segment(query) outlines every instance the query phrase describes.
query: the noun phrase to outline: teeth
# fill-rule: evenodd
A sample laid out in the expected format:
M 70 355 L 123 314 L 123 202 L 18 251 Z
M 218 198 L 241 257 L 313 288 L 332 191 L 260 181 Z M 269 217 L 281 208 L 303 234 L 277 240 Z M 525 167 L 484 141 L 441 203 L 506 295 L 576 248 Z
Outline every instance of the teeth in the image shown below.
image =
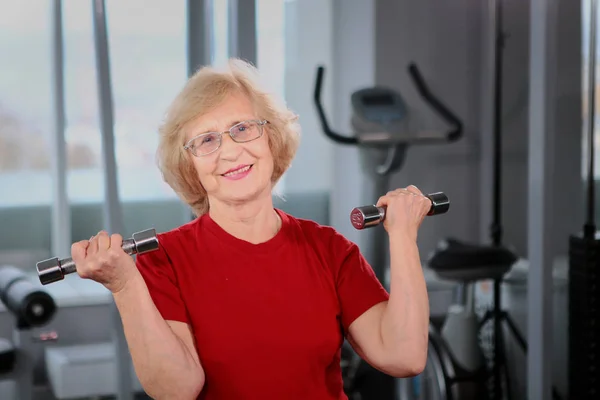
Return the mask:
M 248 171 L 250 168 L 250 166 L 247 166 L 240 169 L 224 174 L 224 176 L 228 177 L 231 176 Z

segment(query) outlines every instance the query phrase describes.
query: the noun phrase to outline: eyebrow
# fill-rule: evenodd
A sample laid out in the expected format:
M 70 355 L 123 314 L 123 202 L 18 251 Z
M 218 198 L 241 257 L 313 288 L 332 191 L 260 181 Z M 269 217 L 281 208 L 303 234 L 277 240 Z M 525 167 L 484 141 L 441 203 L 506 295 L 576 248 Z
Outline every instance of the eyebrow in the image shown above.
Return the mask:
M 230 128 L 242 122 L 247 121 L 253 120 L 256 118 L 252 117 L 248 117 L 248 118 L 231 121 L 228 125 Z M 201 135 L 209 133 L 220 132 L 216 129 L 212 129 L 208 130 L 204 130 L 198 133 L 194 133 L 191 137 L 192 138 Z

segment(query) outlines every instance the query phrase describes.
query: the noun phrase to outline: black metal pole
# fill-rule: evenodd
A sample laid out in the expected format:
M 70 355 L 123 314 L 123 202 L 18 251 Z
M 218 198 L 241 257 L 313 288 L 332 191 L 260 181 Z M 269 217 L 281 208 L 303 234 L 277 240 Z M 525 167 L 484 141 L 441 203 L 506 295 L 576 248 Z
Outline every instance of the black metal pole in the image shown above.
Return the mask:
M 596 99 L 595 95 L 596 79 L 596 20 L 597 16 L 596 11 L 597 5 L 595 0 L 590 5 L 591 9 L 589 47 L 588 84 L 589 91 L 588 102 L 588 125 L 587 130 L 588 138 L 587 195 L 587 207 L 586 222 L 584 226 L 584 236 L 586 239 L 593 240 L 596 234 L 595 213 L 595 188 L 594 165 L 594 150 L 595 112 Z
M 493 141 L 494 145 L 493 152 L 493 216 L 491 226 L 491 237 L 493 246 L 500 246 L 502 242 L 502 225 L 501 221 L 502 213 L 501 205 L 502 195 L 502 92 L 502 76 L 504 39 L 502 27 L 503 20 L 502 15 L 502 0 L 495 0 L 495 56 L 494 79 L 494 96 Z M 493 287 L 494 306 L 493 319 L 494 342 L 493 351 L 493 383 L 492 400 L 502 399 L 501 373 L 503 362 L 502 352 L 503 348 L 502 338 L 501 301 L 501 279 L 495 279 Z
M 502 29 L 502 11 L 501 0 L 497 0 L 496 3 L 495 55 L 494 100 L 493 136 L 494 149 L 493 150 L 493 217 L 491 225 L 491 233 L 492 243 L 497 246 L 501 245 L 502 239 L 502 229 L 501 220 L 502 212 L 501 208 L 502 182 L 501 176 L 502 172 L 502 103 L 502 76 L 503 54 L 504 39 Z
M 588 94 L 587 123 L 588 158 L 586 190 L 587 212 L 582 234 L 572 234 L 569 239 L 569 311 L 568 378 L 569 398 L 573 399 L 586 398 L 597 398 L 600 391 L 600 381 L 598 373 L 600 366 L 600 310 L 598 306 L 600 298 L 600 239 L 596 237 L 595 206 L 594 147 L 596 100 L 596 55 L 598 7 L 597 0 L 591 0 L 589 7 L 589 42 L 587 96 Z

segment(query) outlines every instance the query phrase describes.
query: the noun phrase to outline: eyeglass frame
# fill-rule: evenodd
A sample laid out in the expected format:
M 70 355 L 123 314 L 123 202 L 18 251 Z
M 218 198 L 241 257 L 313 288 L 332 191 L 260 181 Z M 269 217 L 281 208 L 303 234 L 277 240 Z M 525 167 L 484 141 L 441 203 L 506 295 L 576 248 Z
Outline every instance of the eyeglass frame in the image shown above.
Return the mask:
M 203 133 L 193 137 L 184 144 L 183 147 L 184 150 L 188 150 L 196 157 L 201 157 L 209 155 L 217 151 L 222 145 L 222 138 L 223 134 L 229 135 L 232 140 L 237 143 L 247 143 L 259 139 L 264 133 L 264 126 L 270 122 L 267 120 L 262 120 L 252 119 L 238 122 L 227 130 L 220 132 L 216 131 L 208 132 Z M 207 153 L 199 155 L 196 155 L 190 143 L 203 136 L 212 134 L 218 134 L 219 139 L 219 143 L 217 147 L 213 150 Z M 249 123 L 250 122 L 254 122 L 258 125 L 260 133 L 257 137 L 249 140 L 241 141 L 236 140 L 235 135 L 231 133 L 233 129 L 238 126 L 245 123 Z

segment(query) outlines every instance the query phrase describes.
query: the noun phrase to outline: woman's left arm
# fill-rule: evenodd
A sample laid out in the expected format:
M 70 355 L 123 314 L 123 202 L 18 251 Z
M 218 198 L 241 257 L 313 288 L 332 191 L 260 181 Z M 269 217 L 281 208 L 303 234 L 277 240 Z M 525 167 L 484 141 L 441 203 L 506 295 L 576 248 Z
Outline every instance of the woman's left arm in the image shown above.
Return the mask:
M 377 202 L 387 207 L 384 225 L 388 233 L 390 248 L 390 291 L 389 300 L 373 306 L 352 322 L 348 329 L 348 339 L 358 353 L 374 367 L 390 375 L 400 377 L 414 376 L 422 372 L 426 364 L 429 326 L 429 300 L 417 245 L 417 230 L 430 208 L 431 203 L 414 185 L 388 193 Z

